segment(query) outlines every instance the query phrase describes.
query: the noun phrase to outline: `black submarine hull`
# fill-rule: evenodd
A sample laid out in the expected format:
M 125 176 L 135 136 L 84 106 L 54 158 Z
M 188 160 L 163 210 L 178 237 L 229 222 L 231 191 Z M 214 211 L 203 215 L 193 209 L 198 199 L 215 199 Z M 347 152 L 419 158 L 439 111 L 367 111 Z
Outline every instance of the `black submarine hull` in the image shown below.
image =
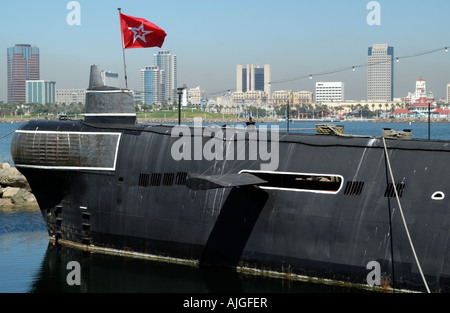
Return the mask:
M 227 267 L 283 277 L 313 278 L 318 280 L 368 286 L 373 262 L 379 264 L 380 280 L 371 286 L 425 291 L 424 277 L 431 291 L 450 292 L 450 205 L 447 198 L 450 191 L 449 169 L 450 147 L 449 142 L 410 140 L 384 140 L 380 138 L 279 133 L 276 170 L 261 170 L 267 162 L 249 155 L 254 140 L 247 135 L 244 139 L 223 140 L 203 131 L 198 135 L 192 126 L 182 137 L 194 146 L 200 142 L 203 149 L 210 143 L 226 150 L 235 145 L 234 158 L 196 158 L 195 151 L 181 159 L 174 158 L 174 148 L 181 140 L 180 136 L 173 137 L 174 126 L 115 125 L 67 120 L 63 121 L 32 121 L 25 124 L 16 132 L 12 141 L 12 155 L 17 168 L 25 175 L 40 206 L 50 237 L 60 242 L 95 251 L 135 256 L 151 256 L 159 260 L 205 266 Z M 396 180 L 394 187 L 390 168 Z M 244 157 L 238 157 L 244 147 Z M 406 228 L 400 213 L 404 213 Z

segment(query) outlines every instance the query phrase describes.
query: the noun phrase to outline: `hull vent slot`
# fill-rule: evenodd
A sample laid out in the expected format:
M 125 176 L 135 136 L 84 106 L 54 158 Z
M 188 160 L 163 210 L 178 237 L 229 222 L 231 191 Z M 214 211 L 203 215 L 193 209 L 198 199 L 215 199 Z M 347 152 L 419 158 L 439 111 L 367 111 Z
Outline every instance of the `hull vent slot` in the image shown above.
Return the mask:
M 171 186 L 173 183 L 175 174 L 173 173 L 164 173 L 163 180 L 163 185 L 166 186 Z
M 345 188 L 344 193 L 346 195 L 360 195 L 362 192 L 364 186 L 364 182 L 360 181 L 348 181 Z
M 139 177 L 139 186 L 147 187 L 149 185 L 150 175 L 148 174 L 140 174 Z
M 188 172 L 178 172 L 176 173 L 153 173 L 149 174 L 147 173 L 143 173 L 139 174 L 138 186 L 142 187 L 155 186 L 170 186 L 175 185 L 186 185 L 186 183 Z
M 176 185 L 186 185 L 187 176 L 187 172 L 177 172 L 176 177 Z
M 152 173 L 151 176 L 150 182 L 150 186 L 160 186 L 161 184 L 161 180 L 162 176 L 161 173 Z
M 394 186 L 392 183 L 388 183 L 384 195 L 384 197 L 395 197 L 395 191 Z M 396 186 L 397 192 L 399 197 L 402 197 L 403 192 L 405 187 L 405 183 L 397 183 Z

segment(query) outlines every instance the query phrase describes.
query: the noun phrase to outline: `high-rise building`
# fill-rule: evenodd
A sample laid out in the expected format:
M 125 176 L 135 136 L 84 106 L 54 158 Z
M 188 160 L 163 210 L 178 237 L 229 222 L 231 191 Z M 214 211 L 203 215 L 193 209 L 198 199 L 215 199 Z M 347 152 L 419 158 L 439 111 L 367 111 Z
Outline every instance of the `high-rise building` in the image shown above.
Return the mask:
M 162 103 L 162 98 L 163 80 L 162 82 L 163 71 L 157 66 L 148 66 L 144 68 L 146 69 L 141 69 L 141 102 L 144 104 L 149 104 Z
M 389 46 L 388 44 L 374 44 L 373 46 L 368 48 L 367 86 L 367 100 L 380 101 L 392 101 L 394 94 L 394 48 Z
M 56 103 L 56 88 L 55 90 L 56 83 L 55 81 L 39 80 L 26 80 L 26 103 L 51 104 Z
M 28 44 L 16 44 L 15 47 L 11 47 L 7 49 L 7 68 L 8 66 L 7 98 L 8 102 L 17 104 L 26 102 L 26 80 L 39 80 L 39 48 Z
M 161 90 L 161 97 L 160 101 L 163 103 L 170 103 L 178 101 L 177 90 L 177 60 L 176 56 L 167 50 L 162 50 L 154 55 L 154 66 L 157 66 L 162 71 L 162 75 L 161 79 L 162 83 Z
M 316 102 L 331 101 L 344 101 L 345 96 L 344 83 L 342 82 L 316 82 L 316 87 L 315 91 L 316 95 Z
M 260 91 L 264 91 L 269 97 L 271 92 L 270 88 L 271 66 L 266 63 L 262 69 L 259 65 L 247 64 L 245 68 L 243 65 L 237 65 L 236 70 L 236 92 Z

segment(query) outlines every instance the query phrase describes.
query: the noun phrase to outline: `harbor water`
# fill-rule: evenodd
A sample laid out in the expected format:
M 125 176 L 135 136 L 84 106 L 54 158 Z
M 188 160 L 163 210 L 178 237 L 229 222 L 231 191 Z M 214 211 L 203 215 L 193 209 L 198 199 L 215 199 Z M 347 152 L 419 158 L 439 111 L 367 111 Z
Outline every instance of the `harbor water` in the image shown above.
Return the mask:
M 49 240 L 42 216 L 38 210 L 25 207 L 10 209 L 0 209 L 0 293 L 40 293 L 44 292 L 67 293 L 107 293 L 111 292 L 180 293 L 213 293 L 217 292 L 246 293 L 349 293 L 366 291 L 349 287 L 258 276 L 221 270 L 207 270 L 194 267 L 85 252 L 53 244 Z M 428 124 L 413 124 L 358 122 L 338 122 L 343 125 L 346 134 L 381 136 L 383 128 L 391 128 L 396 130 L 411 129 L 414 138 L 428 138 Z M 432 139 L 450 140 L 450 123 L 434 123 L 430 126 Z M 70 270 L 66 265 L 73 260 L 81 265 L 81 284 L 70 285 L 67 280 Z M 0 161 L 12 163 L 10 152 L 11 135 L 0 139 Z M 313 129 L 317 122 L 296 122 L 289 125 L 293 132 L 315 132 L 311 130 L 298 130 L 301 129 Z M 0 137 L 20 127 L 19 123 L 0 123 Z M 286 123 L 276 123 L 281 128 L 286 128 Z

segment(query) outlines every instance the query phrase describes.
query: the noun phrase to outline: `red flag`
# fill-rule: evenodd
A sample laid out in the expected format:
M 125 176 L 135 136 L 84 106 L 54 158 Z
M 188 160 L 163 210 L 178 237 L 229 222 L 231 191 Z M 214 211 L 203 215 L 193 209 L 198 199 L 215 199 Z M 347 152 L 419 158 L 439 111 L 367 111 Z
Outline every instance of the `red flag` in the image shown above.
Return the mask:
M 136 48 L 143 48 L 152 47 L 156 46 L 161 48 L 165 38 L 167 34 L 162 29 L 150 22 L 144 19 L 125 15 L 120 12 L 120 20 L 122 36 L 122 45 L 123 49 Z

